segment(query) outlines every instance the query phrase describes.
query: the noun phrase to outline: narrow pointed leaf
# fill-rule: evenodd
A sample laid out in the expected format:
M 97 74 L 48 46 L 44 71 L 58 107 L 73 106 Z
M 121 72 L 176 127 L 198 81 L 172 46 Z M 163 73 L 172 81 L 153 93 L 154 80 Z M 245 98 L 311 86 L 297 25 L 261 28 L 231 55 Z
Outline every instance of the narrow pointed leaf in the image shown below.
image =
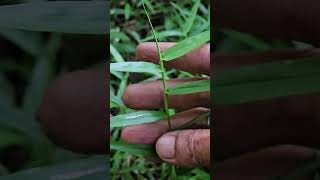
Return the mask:
M 81 180 L 104 179 L 108 179 L 108 157 L 102 156 L 94 157 L 89 158 L 61 164 L 51 166 L 35 168 L 33 169 L 21 171 L 17 173 L 11 175 L 5 176 L 0 176 L 0 180 L 11 180 L 32 179 L 53 180 L 64 179 Z
M 110 124 L 110 128 L 120 127 L 124 127 L 133 125 L 137 125 L 142 124 L 154 122 L 162 119 L 166 118 L 166 114 L 164 112 L 160 111 L 138 111 L 136 112 L 135 112 L 127 114 L 123 114 L 112 117 L 111 116 Z
M 167 31 L 163 31 L 156 34 L 159 36 L 156 36 L 160 39 L 162 39 L 168 37 L 182 37 L 183 35 L 184 34 L 179 31 L 173 30 L 169 30 Z M 149 41 L 154 39 L 154 36 L 152 35 L 150 36 L 149 36 L 141 40 L 141 41 L 146 42 L 144 41 Z
M 111 54 L 114 58 L 116 62 L 124 62 L 124 60 L 122 56 L 116 48 L 110 43 L 110 52 Z
M 0 28 L 0 34 L 4 36 L 5 38 L 9 40 L 15 44 L 23 50 L 28 53 L 35 57 L 37 57 L 41 51 L 43 43 L 41 34 L 39 32 L 25 31 L 18 30 L 14 29 Z
M 150 145 L 146 145 L 130 144 L 126 143 L 122 141 L 111 141 L 110 144 L 110 149 L 113 150 L 124 152 L 131 154 L 137 155 L 148 156 L 155 156 L 155 152 L 154 147 Z
M 288 78 L 276 80 L 270 80 L 258 82 L 250 82 L 241 84 L 237 84 L 224 86 L 215 86 L 212 88 L 213 94 L 213 100 L 214 104 L 236 104 L 248 102 L 252 102 L 256 101 L 276 98 L 297 95 L 320 92 L 320 83 L 319 85 L 320 78 L 320 74 L 315 75 L 304 77 L 298 77 Z
M 144 62 L 120 62 L 116 63 L 111 63 L 110 66 L 110 70 L 112 71 L 121 72 L 125 72 L 142 73 L 148 73 L 157 75 L 162 72 L 160 66 L 152 63 Z
M 108 15 L 109 1 L 48 1 L 41 2 L 33 2 L 21 4 L 0 6 L 0 28 L 8 28 L 33 31 L 56 32 L 90 34 L 107 34 L 109 30 L 108 23 Z
M 186 36 L 190 31 L 192 26 L 196 18 L 197 14 L 200 4 L 201 1 L 200 0 L 196 0 L 191 10 L 191 14 L 187 20 L 184 26 L 183 32 Z
M 219 71 L 215 72 L 214 81 L 215 86 L 226 85 L 233 85 L 231 84 L 250 82 L 257 81 L 274 80 L 292 77 L 296 77 L 300 76 L 300 77 L 313 74 L 318 74 L 320 67 L 320 62 L 318 58 L 308 58 L 304 59 L 294 60 L 289 60 L 264 64 L 250 65 L 233 70 L 229 70 L 224 72 Z
M 203 32 L 196 35 L 188 38 L 169 48 L 163 52 L 162 53 L 162 57 L 164 61 L 170 61 L 180 57 L 201 46 L 210 41 L 210 30 Z
M 290 60 L 279 62 L 255 65 L 252 65 L 234 70 L 230 70 L 223 72 L 216 72 L 212 89 L 214 101 L 215 104 L 233 104 L 250 102 L 294 95 L 299 95 L 320 92 L 320 88 L 319 84 L 320 76 L 319 70 L 320 66 L 320 61 L 316 58 L 307 58 L 309 59 Z
M 207 80 L 195 81 L 183 83 L 177 85 L 168 89 L 168 94 L 175 95 L 187 94 L 203 92 L 210 91 L 210 79 Z

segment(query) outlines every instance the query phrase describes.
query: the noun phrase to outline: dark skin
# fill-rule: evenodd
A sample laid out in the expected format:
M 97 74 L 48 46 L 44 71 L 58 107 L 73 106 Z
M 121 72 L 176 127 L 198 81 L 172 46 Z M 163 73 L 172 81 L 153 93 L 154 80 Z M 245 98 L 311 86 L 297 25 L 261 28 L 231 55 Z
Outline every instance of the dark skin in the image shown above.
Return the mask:
M 316 94 L 294 96 L 237 105 L 214 106 L 215 121 L 213 121 L 214 133 L 212 137 L 214 144 L 213 156 L 218 159 L 215 165 L 214 176 L 218 179 L 250 179 L 254 180 L 269 179 L 273 177 L 286 174 L 303 165 L 314 158 L 314 152 L 312 148 L 319 144 L 320 114 L 318 110 L 320 103 L 320 96 Z M 84 94 L 99 102 L 106 94 L 92 93 L 92 89 L 104 88 L 100 86 L 106 81 L 93 82 L 90 80 L 99 79 L 99 73 L 89 78 L 88 83 L 92 88 L 82 93 L 70 90 L 70 82 L 85 79 L 80 74 L 74 73 L 71 78 L 61 77 L 58 81 L 65 83 L 54 83 L 49 89 L 44 102 L 40 109 L 40 117 L 42 125 L 54 142 L 64 147 L 77 151 L 91 153 L 107 153 L 105 149 L 109 139 L 104 133 L 106 121 L 103 116 L 95 117 L 97 113 L 106 113 L 101 109 L 104 105 L 100 103 L 84 102 L 90 100 L 81 98 Z M 266 2 L 251 0 L 242 1 L 222 0 L 215 0 L 214 5 L 214 24 L 220 27 L 229 28 L 259 35 L 269 38 L 277 38 L 297 40 L 311 43 L 317 46 L 319 39 L 320 24 L 314 21 L 314 17 L 318 17 L 320 4 L 317 0 L 300 1 L 284 0 L 273 0 Z M 251 54 L 246 53 L 236 54 L 213 54 L 213 70 L 221 69 L 234 68 L 244 65 L 292 58 L 311 57 L 319 57 L 319 50 L 314 48 L 305 50 L 280 49 Z M 150 84 L 138 84 L 129 86 L 123 99 L 128 106 L 137 109 L 150 109 L 161 107 L 161 87 L 158 81 Z M 170 135 L 166 133 L 166 124 L 162 121 L 154 124 L 129 127 L 123 130 L 122 137 L 129 142 L 142 143 L 157 143 L 163 136 Z M 203 95 L 191 95 L 183 98 L 171 97 L 171 106 L 182 110 L 184 114 L 178 114 L 173 121 L 179 124 L 189 118 L 205 111 L 205 109 L 196 107 L 208 107 L 209 96 Z M 177 156 L 168 160 L 161 156 L 161 152 L 169 151 L 157 147 L 159 156 L 165 161 L 184 166 L 208 166 L 209 153 L 198 154 L 201 152 L 208 152 L 209 144 L 208 140 L 200 140 L 200 148 L 189 153 L 195 156 Z M 206 74 L 210 71 L 209 63 L 194 61 L 200 56 L 209 56 L 202 52 L 183 65 L 176 60 L 167 66 L 186 66 L 184 70 Z M 155 51 L 154 46 L 140 46 L 136 49 L 138 59 L 157 61 L 156 56 L 150 55 Z M 209 129 L 195 129 L 183 131 L 181 137 L 195 136 L 208 138 Z M 143 104 L 135 100 L 140 94 L 148 92 L 149 99 Z M 79 109 L 76 114 L 69 111 L 63 112 L 56 101 L 63 103 L 67 102 L 64 109 Z M 81 111 L 88 103 L 94 109 L 101 110 L 89 112 Z M 59 118 L 50 115 L 48 109 L 56 109 L 51 114 L 57 114 Z M 184 148 L 188 145 L 177 145 L 175 151 Z M 218 158 L 226 154 L 228 158 L 222 161 Z M 300 179 L 311 179 L 308 175 Z M 182 132 L 175 132 L 175 137 Z M 184 62 L 189 59 L 184 57 Z M 197 136 L 195 131 L 200 132 Z M 89 123 L 93 127 L 88 127 Z

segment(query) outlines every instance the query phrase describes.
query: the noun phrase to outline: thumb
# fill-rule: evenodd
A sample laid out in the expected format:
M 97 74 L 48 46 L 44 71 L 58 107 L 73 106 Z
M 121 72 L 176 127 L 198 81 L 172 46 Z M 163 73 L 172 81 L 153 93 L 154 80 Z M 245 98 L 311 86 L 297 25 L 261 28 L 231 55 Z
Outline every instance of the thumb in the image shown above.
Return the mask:
M 196 130 L 185 130 L 170 132 L 165 134 L 159 138 L 156 144 L 156 150 L 161 159 L 167 162 L 181 166 L 190 167 L 205 166 L 210 167 L 210 129 L 198 129 Z

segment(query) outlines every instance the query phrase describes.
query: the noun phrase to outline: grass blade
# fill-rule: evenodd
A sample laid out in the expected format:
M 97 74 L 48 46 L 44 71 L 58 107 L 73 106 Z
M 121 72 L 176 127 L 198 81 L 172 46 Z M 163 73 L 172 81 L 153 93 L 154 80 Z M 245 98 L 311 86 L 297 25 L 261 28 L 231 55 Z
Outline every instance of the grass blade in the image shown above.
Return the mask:
M 308 93 L 315 93 L 320 91 L 320 88 L 317 82 L 318 82 L 320 75 L 319 71 L 320 65 L 320 60 L 313 58 L 307 58 L 309 59 L 297 60 L 291 60 L 280 62 L 252 65 L 234 70 L 230 70 L 223 72 L 217 72 L 214 79 L 214 85 L 213 89 L 214 101 L 215 104 L 234 104 L 274 98 L 295 95 L 300 95 Z
M 288 78 L 276 80 L 270 80 L 258 82 L 251 82 L 247 83 L 230 85 L 222 86 L 216 86 L 212 88 L 213 94 L 214 104 L 236 104 L 261 100 L 283 97 L 294 95 L 300 95 L 304 94 L 320 92 L 320 83 L 319 85 L 320 78 L 320 74 L 316 74 L 318 75 L 314 75 L 303 77 L 298 77 Z
M 167 31 L 163 31 L 159 33 L 158 34 L 158 38 L 161 39 L 168 37 L 182 37 L 183 35 L 184 34 L 179 31 L 173 30 L 169 30 Z M 149 41 L 154 39 L 154 37 L 153 36 L 149 36 L 141 40 L 142 41 L 144 42 Z
M 112 117 L 111 116 L 110 123 L 110 128 L 120 127 L 124 127 L 134 125 L 149 123 L 153 122 L 166 118 L 166 114 L 164 112 L 160 111 L 138 111 L 136 112 L 135 112 L 127 114 L 123 114 Z
M 144 62 L 120 62 L 118 63 L 110 63 L 110 70 L 116 72 L 124 72 L 141 73 L 145 73 L 154 74 L 156 75 L 162 72 L 160 66 L 152 63 Z
M 168 94 L 173 95 L 178 95 L 187 94 L 203 92 L 210 91 L 210 79 L 205 80 L 195 81 L 190 82 L 182 83 L 168 89 Z
M 204 120 L 204 117 L 206 121 L 207 119 L 210 115 L 210 111 L 205 113 L 204 113 L 200 115 L 199 116 L 194 118 L 182 125 L 175 129 L 176 130 L 181 130 L 186 129 L 190 127 L 194 124 L 200 121 Z
M 251 35 L 240 32 L 227 29 L 223 29 L 223 33 L 229 37 L 230 38 L 238 41 L 249 46 L 250 47 L 257 50 L 265 50 L 270 49 L 273 47 L 264 41 Z
M 100 156 L 96 157 L 93 157 L 72 162 L 65 163 L 52 166 L 36 168 L 19 172 L 11 175 L 5 176 L 0 176 L 0 180 L 10 180 L 33 179 L 41 179 L 45 180 L 62 179 L 85 180 L 100 179 L 106 179 L 108 176 L 108 158 L 104 156 Z
M 0 6 L 0 27 L 4 28 L 8 28 L 33 31 L 56 32 L 90 34 L 107 34 L 109 30 L 108 23 L 107 24 L 108 18 L 107 9 L 109 6 L 109 1 L 88 1 L 90 2 L 82 1 L 59 1 L 49 2 L 45 1 L 43 2 L 34 2 L 22 4 Z
M 111 54 L 114 58 L 116 62 L 124 62 L 124 59 L 123 58 L 116 48 L 110 43 L 110 52 Z
M 184 26 L 183 30 L 183 34 L 187 36 L 187 35 L 190 31 L 196 18 L 198 10 L 199 9 L 201 0 L 196 0 L 191 10 L 191 14 L 187 20 Z
M 162 57 L 164 61 L 170 61 L 180 57 L 201 46 L 209 41 L 210 41 L 210 30 L 207 30 L 207 31 L 200 33 L 194 36 L 188 38 L 182 41 L 175 45 L 176 46 L 171 47 L 162 53 Z
M 12 29 L 1 28 L 0 30 L 0 34 L 2 34 L 5 38 L 9 40 L 15 44 L 23 50 L 28 53 L 34 57 L 37 57 L 41 51 L 43 42 L 41 34 L 38 32 L 24 31 Z
M 249 65 L 248 66 L 239 68 L 235 70 L 230 70 L 223 72 L 217 71 L 214 77 L 214 83 L 216 86 L 223 85 L 230 85 L 240 83 L 245 83 L 257 81 L 274 80 L 292 77 L 304 76 L 314 74 L 318 74 L 320 66 L 320 61 L 316 58 L 306 58 L 308 59 L 294 60 L 290 60 L 279 62 L 269 63 L 265 64 Z
M 124 152 L 136 155 L 149 156 L 155 156 L 156 153 L 155 152 L 154 147 L 150 145 L 146 145 L 130 144 L 120 141 L 111 141 L 110 144 L 110 149 L 113 150 Z
M 9 129 L 3 128 L 1 128 L 0 131 L 0 148 L 2 149 L 11 146 L 18 145 L 22 145 L 24 146 L 28 144 L 26 143 L 31 143 L 30 140 L 28 140 L 26 136 L 22 134 L 18 134 L 18 133 L 13 131 Z
M 23 102 L 23 109 L 27 112 L 31 114 L 29 115 L 35 114 L 41 102 L 44 91 L 49 82 L 52 78 L 53 74 L 53 68 L 56 58 L 56 56 L 55 58 L 57 52 L 60 47 L 61 39 L 61 35 L 59 34 L 52 34 L 49 40 L 49 41 L 43 50 L 42 54 L 38 57 L 38 61 L 35 67 L 31 78 L 30 79 L 30 85 L 27 87 Z

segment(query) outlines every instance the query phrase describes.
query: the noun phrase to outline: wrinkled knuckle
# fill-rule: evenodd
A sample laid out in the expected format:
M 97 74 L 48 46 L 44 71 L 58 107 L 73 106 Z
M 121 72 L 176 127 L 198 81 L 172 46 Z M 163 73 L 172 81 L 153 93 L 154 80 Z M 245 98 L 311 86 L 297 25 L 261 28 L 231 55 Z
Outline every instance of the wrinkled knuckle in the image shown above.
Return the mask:
M 188 163 L 189 161 L 189 166 L 193 166 L 194 167 L 200 165 L 201 161 L 199 158 L 199 155 L 197 151 L 197 146 L 199 143 L 198 141 L 197 143 L 196 132 L 196 131 L 191 132 L 191 130 L 187 132 L 188 134 L 184 137 L 186 138 L 185 140 L 186 146 L 184 146 L 185 150 L 184 156 L 185 158 L 183 159 L 187 159 Z

